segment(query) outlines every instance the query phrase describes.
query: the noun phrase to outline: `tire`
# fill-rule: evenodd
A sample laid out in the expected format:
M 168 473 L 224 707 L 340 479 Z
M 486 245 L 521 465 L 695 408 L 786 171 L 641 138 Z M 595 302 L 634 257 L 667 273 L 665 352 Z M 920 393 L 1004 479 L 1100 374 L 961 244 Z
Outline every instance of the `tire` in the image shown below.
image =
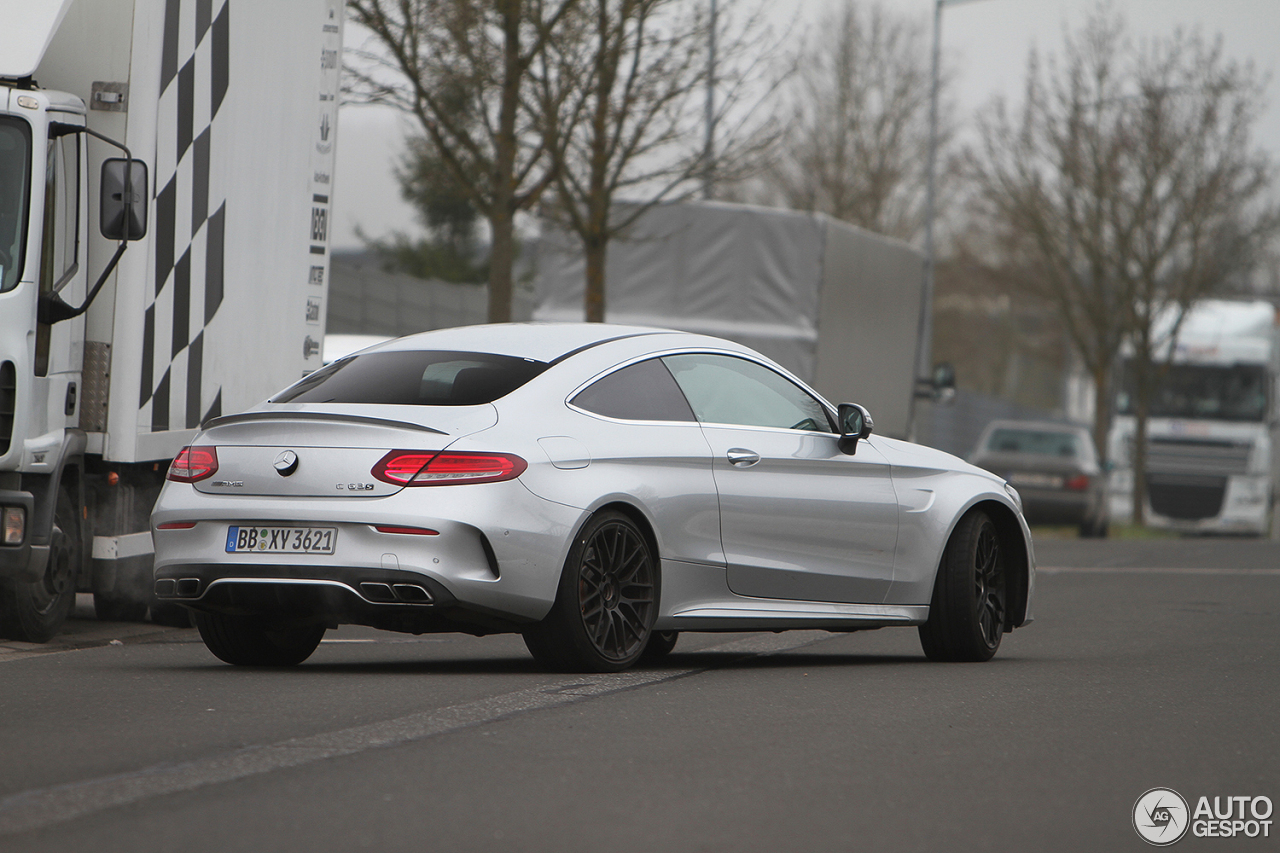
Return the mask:
M 524 632 L 525 643 L 535 660 L 551 670 L 573 672 L 613 672 L 627 669 L 639 659 L 648 646 L 657 612 L 660 589 L 658 562 L 643 533 L 629 517 L 618 511 L 604 511 L 590 518 L 577 535 L 566 560 L 553 607 L 545 619 Z
M 679 632 L 673 631 L 654 631 L 651 635 L 641 656 L 642 661 L 654 662 L 663 659 L 672 652 L 678 640 Z
M 225 662 L 240 666 L 294 666 L 306 660 L 317 648 L 326 630 L 324 625 L 274 625 L 269 622 L 210 613 L 196 612 L 193 617 L 202 639 L 209 650 L 217 657 Z
M 919 628 L 921 645 L 930 660 L 979 662 L 991 659 L 999 648 L 1007 616 L 1007 585 L 1003 554 L 995 525 L 982 510 L 972 510 L 961 519 L 944 549 L 931 598 L 928 621 Z
M 70 491 L 63 485 L 58 493 L 48 561 L 43 576 L 33 582 L 4 581 L 0 586 L 0 635 L 10 639 L 35 643 L 45 643 L 58 633 L 75 602 L 77 575 L 83 561 L 83 550 L 80 533 L 80 517 Z
M 194 628 L 193 611 L 181 605 L 170 603 L 160 603 L 152 602 L 150 609 L 150 616 L 152 623 L 163 626 L 179 628 Z
M 143 622 L 147 612 L 147 603 L 118 598 L 107 594 L 95 592 L 93 598 L 96 617 L 102 621 L 125 622 Z

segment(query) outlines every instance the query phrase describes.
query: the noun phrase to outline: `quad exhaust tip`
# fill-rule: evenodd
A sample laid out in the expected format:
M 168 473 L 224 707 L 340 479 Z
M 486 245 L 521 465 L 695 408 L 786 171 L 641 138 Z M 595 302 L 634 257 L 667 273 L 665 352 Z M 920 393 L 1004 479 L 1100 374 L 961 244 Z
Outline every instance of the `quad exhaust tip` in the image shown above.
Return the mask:
M 173 597 L 188 598 L 195 598 L 200 595 L 201 581 L 197 578 L 188 578 L 176 579 L 166 578 L 156 580 L 154 587 L 155 594 L 159 597 L 169 598 Z
M 391 584 L 380 582 L 362 582 L 359 584 L 361 595 L 371 602 L 384 603 L 432 604 L 434 600 L 429 591 L 421 586 L 413 584 Z

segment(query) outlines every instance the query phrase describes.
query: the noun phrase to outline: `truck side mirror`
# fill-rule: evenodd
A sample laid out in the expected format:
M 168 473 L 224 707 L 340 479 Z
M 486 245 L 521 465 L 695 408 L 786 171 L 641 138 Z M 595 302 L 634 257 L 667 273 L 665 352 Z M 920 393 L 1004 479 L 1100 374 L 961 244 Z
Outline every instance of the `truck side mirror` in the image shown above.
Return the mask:
M 100 194 L 100 229 L 102 236 L 110 240 L 131 241 L 143 238 L 147 230 L 147 166 L 143 161 L 135 159 L 109 158 L 102 163 Z
M 841 452 L 850 455 L 855 454 L 858 441 L 869 437 L 873 430 L 873 420 L 867 409 L 861 405 L 850 403 L 841 403 L 838 407 L 838 419 L 841 436 L 838 441 L 838 446 Z

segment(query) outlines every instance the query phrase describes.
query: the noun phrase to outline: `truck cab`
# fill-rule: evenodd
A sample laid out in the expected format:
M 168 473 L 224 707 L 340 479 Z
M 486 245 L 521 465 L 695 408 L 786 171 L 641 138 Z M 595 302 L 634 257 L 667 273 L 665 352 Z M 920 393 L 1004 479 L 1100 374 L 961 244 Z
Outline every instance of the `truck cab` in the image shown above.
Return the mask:
M 0 25 L 0 636 L 41 643 L 56 634 L 79 592 L 92 592 L 99 618 L 185 620 L 184 610 L 165 615 L 151 593 L 153 552 L 148 518 L 169 462 L 207 418 L 248 407 L 321 365 L 329 251 L 328 239 L 343 17 L 343 0 L 199 0 L 45 0 L 4 6 Z

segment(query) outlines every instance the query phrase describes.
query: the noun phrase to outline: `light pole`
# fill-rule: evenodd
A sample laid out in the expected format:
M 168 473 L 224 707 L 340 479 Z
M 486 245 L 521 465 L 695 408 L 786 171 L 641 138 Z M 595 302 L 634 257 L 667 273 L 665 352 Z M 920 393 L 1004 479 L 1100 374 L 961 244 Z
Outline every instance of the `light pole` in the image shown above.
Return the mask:
M 943 7 L 976 0 L 934 0 L 931 59 L 929 123 L 926 174 L 926 191 L 924 225 L 924 263 L 920 313 L 918 326 L 917 387 L 928 384 L 929 391 L 918 391 L 913 397 L 911 432 L 916 430 L 914 397 L 933 398 L 934 392 L 932 377 L 931 352 L 933 324 L 932 311 L 935 275 L 935 242 L 934 237 L 936 194 L 936 165 L 938 141 L 938 106 L 940 82 L 940 38 Z
M 716 54 L 717 0 L 710 0 L 709 17 L 708 52 L 705 117 L 705 127 L 706 133 L 704 151 L 703 174 L 703 197 L 710 200 L 713 195 L 715 160 L 714 140 L 715 118 Z

